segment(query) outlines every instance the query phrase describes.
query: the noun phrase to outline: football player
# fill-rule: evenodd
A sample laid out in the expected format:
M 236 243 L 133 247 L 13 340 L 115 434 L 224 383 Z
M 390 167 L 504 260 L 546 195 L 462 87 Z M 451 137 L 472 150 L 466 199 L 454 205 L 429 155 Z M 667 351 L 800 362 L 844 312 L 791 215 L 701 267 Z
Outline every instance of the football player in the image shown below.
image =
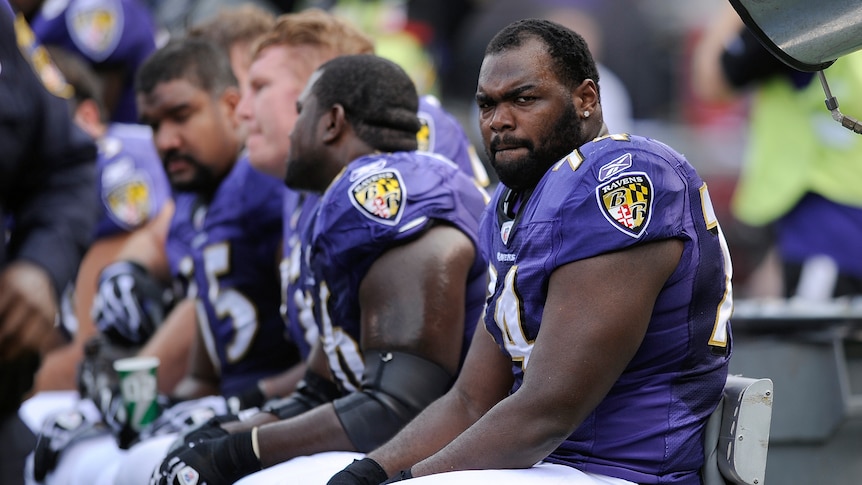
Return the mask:
M 311 78 L 297 104 L 299 116 L 291 133 L 291 145 L 285 180 L 288 187 L 321 193 L 312 222 L 302 229 L 303 262 L 313 281 L 306 286 L 321 336 L 309 356 L 305 381 L 292 396 L 266 409 L 277 421 L 219 436 L 197 437 L 172 450 L 157 472 L 158 483 L 174 483 L 178 476 L 195 476 L 208 483 L 232 483 L 246 474 L 301 456 L 324 451 L 367 451 L 384 442 L 416 414 L 448 388 L 459 368 L 484 302 L 486 261 L 476 250 L 475 230 L 485 203 L 485 193 L 450 160 L 417 150 L 418 95 L 407 73 L 390 61 L 369 54 L 338 57 L 322 65 Z M 261 483 L 272 483 L 272 477 L 260 477 Z
M 571 483 L 584 485 L 649 483 L 700 484 L 705 422 L 721 399 L 730 355 L 731 268 L 729 255 L 704 182 L 684 157 L 666 145 L 646 137 L 609 134 L 603 120 L 596 66 L 582 36 L 556 23 L 529 18 L 507 25 L 489 42 L 479 75 L 476 98 L 485 150 L 501 182 L 482 220 L 479 245 L 491 261 L 491 289 L 484 320 L 486 332 L 477 331 L 463 369 L 451 391 L 428 408 L 386 444 L 332 477 L 330 485 L 378 483 L 422 476 L 422 483 Z

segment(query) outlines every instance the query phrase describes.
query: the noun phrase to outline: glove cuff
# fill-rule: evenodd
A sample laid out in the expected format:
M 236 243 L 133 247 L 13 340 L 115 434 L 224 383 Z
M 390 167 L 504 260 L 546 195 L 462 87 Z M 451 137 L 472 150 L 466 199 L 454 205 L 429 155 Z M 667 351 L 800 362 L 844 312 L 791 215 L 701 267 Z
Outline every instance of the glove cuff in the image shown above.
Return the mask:
M 382 483 L 381 485 L 384 485 L 400 481 L 412 479 L 413 478 L 412 471 L 409 467 L 408 469 L 402 470 L 395 475 L 391 478 Z
M 230 454 L 230 461 L 233 465 L 231 471 L 237 474 L 233 479 L 237 480 L 247 475 L 262 470 L 261 462 L 254 451 L 253 439 L 251 430 L 239 433 L 231 434 L 227 439 L 230 441 L 228 449 Z
M 379 484 L 387 480 L 388 475 L 381 465 L 374 460 L 366 457 L 360 460 L 354 460 L 345 470 L 359 479 L 364 484 Z

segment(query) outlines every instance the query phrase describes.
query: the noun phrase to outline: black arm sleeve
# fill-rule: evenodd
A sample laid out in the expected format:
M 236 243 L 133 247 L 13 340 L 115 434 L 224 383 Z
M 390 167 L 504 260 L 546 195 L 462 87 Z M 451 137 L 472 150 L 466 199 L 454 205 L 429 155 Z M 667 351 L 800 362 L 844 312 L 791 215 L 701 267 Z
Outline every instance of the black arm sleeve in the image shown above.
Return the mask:
M 275 415 L 280 419 L 285 419 L 299 415 L 320 405 L 334 400 L 342 395 L 340 390 L 335 383 L 309 370 L 298 384 L 295 392 L 284 398 L 273 400 L 264 405 L 262 410 Z
M 73 123 L 67 101 L 49 93 L 19 49 L 9 11 L 0 4 L 0 114 L 0 145 L 3 151 L 0 164 L 0 191 L 4 212 L 13 216 L 11 235 L 4 260 L 24 259 L 40 265 L 49 273 L 58 294 L 73 277 L 84 252 L 89 244 L 97 215 L 95 180 L 96 147 L 94 141 Z
M 370 353 L 366 360 L 361 390 L 334 401 L 335 410 L 347 435 L 358 451 L 368 453 L 387 441 L 426 407 L 446 392 L 453 382 L 452 376 L 436 363 L 415 355 L 395 351 Z

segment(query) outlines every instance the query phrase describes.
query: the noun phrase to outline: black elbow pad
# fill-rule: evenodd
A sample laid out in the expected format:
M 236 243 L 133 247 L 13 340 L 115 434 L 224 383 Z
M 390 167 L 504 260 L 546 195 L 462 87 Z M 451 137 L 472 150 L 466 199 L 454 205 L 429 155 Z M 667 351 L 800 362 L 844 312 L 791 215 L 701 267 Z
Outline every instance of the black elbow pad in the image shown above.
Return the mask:
M 347 435 L 357 450 L 361 452 L 369 452 L 386 442 L 427 406 L 446 392 L 452 384 L 452 376 L 438 364 L 414 355 L 395 351 L 374 353 L 367 359 L 360 390 L 333 402 L 336 412 Z

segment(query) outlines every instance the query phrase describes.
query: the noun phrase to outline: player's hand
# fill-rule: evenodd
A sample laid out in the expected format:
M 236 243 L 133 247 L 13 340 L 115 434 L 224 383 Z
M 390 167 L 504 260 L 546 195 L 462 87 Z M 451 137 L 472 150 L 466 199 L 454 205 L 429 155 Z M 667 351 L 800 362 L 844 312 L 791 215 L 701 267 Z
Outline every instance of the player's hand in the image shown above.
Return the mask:
M 130 346 L 142 345 L 155 331 L 164 318 L 168 305 L 165 288 L 149 274 L 145 268 L 131 261 L 118 261 L 107 266 L 100 273 L 97 292 L 93 303 L 92 314 L 93 320 L 99 330 L 110 338 L 112 342 Z
M 200 485 L 230 485 L 242 478 L 261 469 L 261 465 L 253 450 L 251 431 L 213 439 L 189 443 L 168 455 L 151 478 L 150 485 L 183 485 L 187 483 L 196 483 Z
M 24 261 L 18 261 L 10 264 L 0 272 L 0 361 L 11 361 L 26 353 L 42 353 L 48 350 L 48 346 L 52 339 L 46 337 L 53 333 L 58 310 L 55 289 L 47 272 L 36 264 Z
M 228 436 L 230 433 L 220 426 L 224 422 L 229 422 L 238 419 L 233 415 L 227 415 L 223 416 L 215 416 L 198 425 L 188 427 L 174 442 L 167 451 L 169 455 L 187 446 L 191 443 L 206 441 Z
M 92 400 L 103 415 L 108 414 L 108 410 L 112 408 L 112 401 L 119 398 L 119 376 L 112 366 L 115 360 L 134 355 L 134 350 L 122 346 L 112 345 L 105 335 L 96 335 L 84 343 L 84 356 L 79 365 L 77 376 L 77 384 L 78 390 L 82 397 Z
M 36 481 L 41 482 L 49 472 L 55 468 L 58 456 L 70 443 L 96 435 L 105 433 L 104 427 L 97 426 L 97 422 L 88 419 L 83 413 L 75 409 L 57 413 L 46 420 L 38 436 L 34 451 L 34 477 Z
M 388 476 L 384 469 L 375 461 L 369 458 L 364 458 L 361 460 L 355 460 L 349 465 L 339 472 L 334 475 L 327 483 L 327 485 L 378 485 L 386 481 Z

